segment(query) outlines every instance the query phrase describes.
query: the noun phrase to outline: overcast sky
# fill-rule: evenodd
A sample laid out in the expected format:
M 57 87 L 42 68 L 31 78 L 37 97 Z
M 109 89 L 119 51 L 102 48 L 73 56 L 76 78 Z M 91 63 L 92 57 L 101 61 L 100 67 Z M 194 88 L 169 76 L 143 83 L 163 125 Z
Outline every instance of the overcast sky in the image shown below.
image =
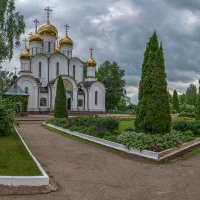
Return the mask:
M 168 89 L 172 92 L 175 88 L 180 93 L 184 92 L 190 83 L 196 83 L 199 77 L 200 67 L 200 0 L 83 0 L 16 0 L 16 6 L 18 11 L 24 15 L 26 24 L 26 34 L 22 36 L 22 39 L 28 35 L 34 28 L 33 20 L 36 18 L 40 21 L 41 26 L 46 20 L 44 8 L 50 6 L 53 10 L 50 17 L 51 21 L 58 29 L 60 38 L 64 35 L 64 29 L 63 25 L 67 23 L 70 27 L 69 31 L 69 35 L 73 40 L 75 44 L 73 55 L 78 57 L 85 62 L 88 58 L 90 45 L 94 48 L 94 57 L 99 65 L 106 60 L 115 61 L 125 70 L 128 96 L 132 98 L 132 102 L 137 102 L 138 85 L 140 80 L 141 71 L 141 67 L 143 60 L 143 56 L 146 44 L 153 31 L 156 30 L 160 42 L 162 40 L 165 56 L 165 60 L 168 84 Z M 12 71 L 14 67 L 20 67 L 19 60 L 19 55 L 24 46 L 15 50 L 15 54 L 11 63 L 6 62 L 1 65 Z

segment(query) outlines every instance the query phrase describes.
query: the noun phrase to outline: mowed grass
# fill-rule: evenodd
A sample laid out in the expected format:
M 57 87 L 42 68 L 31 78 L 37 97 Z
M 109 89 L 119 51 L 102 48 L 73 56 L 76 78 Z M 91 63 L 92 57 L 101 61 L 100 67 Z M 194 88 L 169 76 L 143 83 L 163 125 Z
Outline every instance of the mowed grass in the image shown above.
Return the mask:
M 34 176 L 41 175 L 41 173 L 37 167 L 37 166 L 28 153 L 25 148 L 19 137 L 14 129 L 13 129 L 12 133 L 8 136 L 0 137 L 0 176 Z
M 120 120 L 119 129 L 120 132 L 123 131 L 128 128 L 134 128 L 134 120 Z

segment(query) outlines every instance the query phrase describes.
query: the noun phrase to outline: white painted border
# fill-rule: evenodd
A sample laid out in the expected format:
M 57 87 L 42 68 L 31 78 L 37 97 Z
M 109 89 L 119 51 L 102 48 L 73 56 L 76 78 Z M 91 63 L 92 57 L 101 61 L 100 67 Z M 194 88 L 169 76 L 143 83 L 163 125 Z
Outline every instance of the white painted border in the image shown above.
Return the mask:
M 32 153 L 24 141 L 16 128 L 15 129 L 19 137 L 29 154 L 32 158 L 36 164 L 42 174 L 42 176 L 0 176 L 0 185 L 15 186 L 44 186 L 49 185 L 49 178 L 48 176 L 40 164 L 37 160 L 33 155 Z
M 81 133 L 75 132 L 77 131 L 72 131 L 68 129 L 66 129 L 49 124 L 44 122 L 43 124 L 61 131 L 74 136 L 90 141 L 94 142 L 95 143 L 115 149 L 131 154 L 137 155 L 148 158 L 155 160 L 158 160 L 158 153 L 156 152 L 145 150 L 141 151 L 134 149 L 129 149 L 123 145 L 121 144 L 110 141 L 95 137 Z
M 198 138 L 190 142 L 185 143 L 183 144 L 179 147 L 174 148 L 165 150 L 161 152 L 155 152 L 146 150 L 140 151 L 136 149 L 129 149 L 124 145 L 110 141 L 99 138 L 81 133 L 67 129 L 66 129 L 52 125 L 53 124 L 46 123 L 44 122 L 43 124 L 61 131 L 74 136 L 90 141 L 95 143 L 100 144 L 104 146 L 122 151 L 127 153 L 136 155 L 150 159 L 158 161 L 179 153 L 182 151 L 186 150 L 197 145 L 200 145 L 200 138 Z

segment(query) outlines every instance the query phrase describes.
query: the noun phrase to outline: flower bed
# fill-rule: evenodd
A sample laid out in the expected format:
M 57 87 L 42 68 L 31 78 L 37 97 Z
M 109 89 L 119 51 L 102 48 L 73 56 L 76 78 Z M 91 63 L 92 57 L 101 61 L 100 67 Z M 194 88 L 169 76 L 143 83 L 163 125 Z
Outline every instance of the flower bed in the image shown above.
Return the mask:
M 148 150 L 156 152 L 160 152 L 171 148 L 178 147 L 183 144 L 191 141 L 197 138 L 199 136 L 194 134 L 190 131 L 184 132 L 173 130 L 169 133 L 161 135 L 162 134 L 154 134 L 138 133 L 134 131 L 134 128 L 129 128 L 124 131 L 120 131 L 119 122 L 117 119 L 109 118 L 103 118 L 95 116 L 80 116 L 82 117 L 77 117 L 70 120 L 67 127 L 66 119 L 50 119 L 46 122 L 56 126 L 69 129 L 69 130 L 85 134 L 99 138 L 125 145 L 129 149 L 134 148 L 132 149 L 137 149 L 140 151 L 144 150 Z M 187 122 L 190 123 L 192 122 Z

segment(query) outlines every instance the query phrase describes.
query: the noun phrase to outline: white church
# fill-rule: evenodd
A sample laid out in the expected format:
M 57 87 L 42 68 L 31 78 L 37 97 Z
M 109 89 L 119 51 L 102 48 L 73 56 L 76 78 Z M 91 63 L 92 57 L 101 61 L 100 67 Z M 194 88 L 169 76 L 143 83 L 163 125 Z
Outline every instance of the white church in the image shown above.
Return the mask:
M 75 111 L 86 111 L 105 112 L 105 85 L 96 79 L 95 75 L 96 63 L 93 57 L 93 48 L 90 49 L 90 55 L 88 61 L 83 61 L 78 58 L 73 56 L 73 48 L 74 44 L 72 40 L 68 35 L 68 25 L 65 25 L 66 31 L 65 36 L 58 41 L 58 31 L 56 27 L 52 25 L 49 19 L 50 11 L 52 11 L 48 6 L 45 10 L 47 13 L 47 20 L 45 24 L 38 28 L 39 21 L 35 19 L 35 33 L 31 35 L 28 40 L 28 46 L 25 40 L 25 48 L 20 56 L 21 70 L 16 84 L 28 95 L 28 111 L 36 112 L 53 111 L 55 101 L 57 80 L 59 75 L 62 76 L 66 90 L 68 110 Z M 87 66 L 87 74 L 84 78 L 84 66 Z

